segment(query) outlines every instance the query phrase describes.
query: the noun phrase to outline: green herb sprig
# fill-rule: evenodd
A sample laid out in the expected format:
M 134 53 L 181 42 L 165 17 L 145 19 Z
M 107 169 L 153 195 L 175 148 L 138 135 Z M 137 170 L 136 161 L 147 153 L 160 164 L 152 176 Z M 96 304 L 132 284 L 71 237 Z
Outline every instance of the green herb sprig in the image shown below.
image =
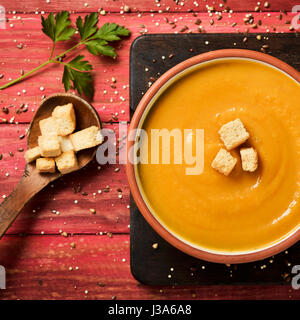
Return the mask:
M 97 27 L 98 21 L 98 13 L 92 13 L 85 16 L 84 21 L 80 15 L 76 21 L 76 28 L 72 27 L 69 12 L 63 11 L 55 15 L 51 12 L 47 18 L 41 17 L 42 30 L 53 42 L 51 52 L 48 60 L 37 67 L 14 80 L 0 87 L 0 91 L 21 81 L 42 68 L 52 63 L 61 64 L 64 66 L 62 81 L 66 92 L 72 89 L 76 90 L 81 95 L 92 98 L 94 93 L 93 81 L 91 71 L 94 67 L 86 60 L 84 55 L 78 55 L 69 62 L 62 61 L 68 53 L 85 44 L 88 51 L 94 55 L 105 55 L 116 59 L 117 55 L 114 47 L 108 44 L 111 42 L 118 41 L 123 37 L 130 35 L 130 31 L 126 28 L 115 23 L 106 23 L 100 28 Z M 57 42 L 70 40 L 74 35 L 77 30 L 80 35 L 81 40 L 77 44 L 65 51 L 54 56 L 55 46 Z

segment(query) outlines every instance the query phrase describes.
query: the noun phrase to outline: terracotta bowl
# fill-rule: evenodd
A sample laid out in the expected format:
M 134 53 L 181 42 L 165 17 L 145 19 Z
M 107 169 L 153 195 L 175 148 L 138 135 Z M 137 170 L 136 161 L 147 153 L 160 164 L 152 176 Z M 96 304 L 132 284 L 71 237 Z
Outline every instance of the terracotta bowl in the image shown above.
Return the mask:
M 126 170 L 130 188 L 134 199 L 140 211 L 146 220 L 158 234 L 173 246 L 186 253 L 197 258 L 213 262 L 222 263 L 244 263 L 263 259 L 276 254 L 286 249 L 295 243 L 300 239 L 300 229 L 286 237 L 285 239 L 269 247 L 252 252 L 247 253 L 232 253 L 228 254 L 220 253 L 213 253 L 191 245 L 175 236 L 160 223 L 151 212 L 148 207 L 143 198 L 137 182 L 135 171 L 135 166 L 129 160 L 133 156 L 127 151 L 127 161 Z M 147 115 L 147 108 L 151 101 L 162 93 L 167 86 L 162 89 L 165 84 L 177 78 L 178 74 L 183 72 L 187 69 L 194 66 L 217 59 L 230 58 L 244 58 L 268 64 L 286 73 L 295 80 L 300 83 L 300 73 L 292 67 L 280 60 L 269 55 L 254 51 L 237 49 L 225 49 L 204 53 L 186 60 L 172 68 L 160 77 L 145 94 L 139 104 L 134 114 L 130 124 L 129 131 L 140 128 L 140 124 Z M 127 150 L 133 150 L 134 141 L 127 140 Z

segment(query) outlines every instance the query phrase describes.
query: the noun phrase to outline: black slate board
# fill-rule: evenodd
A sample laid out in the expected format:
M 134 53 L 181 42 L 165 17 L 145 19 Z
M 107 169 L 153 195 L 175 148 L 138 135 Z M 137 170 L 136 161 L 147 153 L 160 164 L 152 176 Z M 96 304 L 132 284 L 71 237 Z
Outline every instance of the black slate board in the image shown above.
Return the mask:
M 257 262 L 242 264 L 228 265 L 206 262 L 187 255 L 176 249 L 159 236 L 147 223 L 131 198 L 130 219 L 130 247 L 131 271 L 134 277 L 142 283 L 150 285 L 186 285 L 229 284 L 290 284 L 292 266 L 300 263 L 300 241 L 287 251 L 270 258 Z M 300 71 L 300 37 L 294 33 L 288 34 L 262 34 L 262 41 L 256 40 L 256 34 L 247 34 L 247 41 L 243 42 L 245 34 L 161 34 L 145 35 L 138 38 L 132 44 L 130 55 L 130 109 L 132 115 L 143 95 L 149 87 L 149 82 L 152 82 L 169 69 L 178 63 L 200 53 L 219 49 L 234 48 L 250 49 L 260 51 L 263 44 L 269 45 L 268 53 L 284 61 Z M 155 251 L 152 247 L 152 243 L 158 243 L 158 247 Z

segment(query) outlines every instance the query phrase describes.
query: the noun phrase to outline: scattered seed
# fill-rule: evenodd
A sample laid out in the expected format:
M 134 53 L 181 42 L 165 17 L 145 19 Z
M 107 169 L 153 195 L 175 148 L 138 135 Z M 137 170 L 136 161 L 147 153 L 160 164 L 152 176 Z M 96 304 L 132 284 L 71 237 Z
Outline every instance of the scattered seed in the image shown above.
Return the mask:
M 7 107 L 3 107 L 2 109 L 3 113 L 8 114 L 9 113 L 9 109 Z
M 188 27 L 185 25 L 180 31 L 181 33 L 186 31 L 187 29 L 188 31 Z
M 100 282 L 99 282 L 96 284 L 100 287 L 105 287 L 105 284 Z
M 92 208 L 88 210 L 90 211 L 90 212 L 94 214 L 96 214 L 96 210 Z
M 156 250 L 157 248 L 158 250 L 158 243 L 153 243 L 152 246 L 152 248 Z
M 124 5 L 124 12 L 128 13 L 132 10 L 131 9 L 128 5 Z

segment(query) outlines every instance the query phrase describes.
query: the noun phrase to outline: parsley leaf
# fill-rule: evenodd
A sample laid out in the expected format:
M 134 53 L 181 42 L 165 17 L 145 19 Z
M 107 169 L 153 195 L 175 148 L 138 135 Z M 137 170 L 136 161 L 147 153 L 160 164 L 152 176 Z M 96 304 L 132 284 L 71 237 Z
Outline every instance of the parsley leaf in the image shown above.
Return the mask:
M 72 27 L 69 26 L 71 22 L 69 18 L 69 12 L 65 11 L 59 13 L 58 12 L 54 18 L 54 13 L 50 13 L 46 19 L 42 16 L 41 18 L 42 20 L 42 26 L 43 26 L 42 30 L 46 35 L 52 39 L 54 43 L 59 42 L 57 41 L 69 40 L 74 34 L 76 30 Z
M 85 40 L 92 35 L 97 31 L 98 15 L 98 14 L 94 12 L 89 15 L 85 16 L 84 25 L 81 16 L 79 16 L 76 21 L 76 25 L 80 34 L 82 40 Z
M 105 23 L 97 32 L 92 38 L 96 39 L 100 39 L 108 41 L 117 41 L 121 39 L 120 37 L 123 36 L 128 36 L 130 35 L 130 31 L 123 26 L 119 26 L 118 24 L 114 23 Z
M 92 70 L 92 66 L 90 65 L 88 61 L 84 60 L 84 55 L 79 55 L 69 62 L 65 64 L 62 82 L 64 85 L 66 92 L 72 88 L 78 91 L 80 95 L 84 95 L 90 98 L 92 98 L 94 94 L 93 81 L 91 74 L 89 71 Z
M 112 46 L 108 45 L 109 42 L 121 40 L 120 36 L 127 36 L 131 33 L 128 29 L 115 23 L 106 23 L 99 29 L 97 28 L 98 18 L 98 13 L 92 13 L 85 17 L 84 24 L 81 17 L 78 17 L 76 24 L 82 40 L 85 44 L 89 52 L 95 55 L 99 55 L 100 54 L 116 58 L 117 55 L 115 50 Z
M 89 52 L 95 55 L 102 54 L 108 56 L 112 56 L 110 57 L 116 58 L 117 55 L 114 48 L 112 46 L 108 45 L 108 42 L 104 40 L 92 40 L 88 42 L 87 41 L 86 46 Z

